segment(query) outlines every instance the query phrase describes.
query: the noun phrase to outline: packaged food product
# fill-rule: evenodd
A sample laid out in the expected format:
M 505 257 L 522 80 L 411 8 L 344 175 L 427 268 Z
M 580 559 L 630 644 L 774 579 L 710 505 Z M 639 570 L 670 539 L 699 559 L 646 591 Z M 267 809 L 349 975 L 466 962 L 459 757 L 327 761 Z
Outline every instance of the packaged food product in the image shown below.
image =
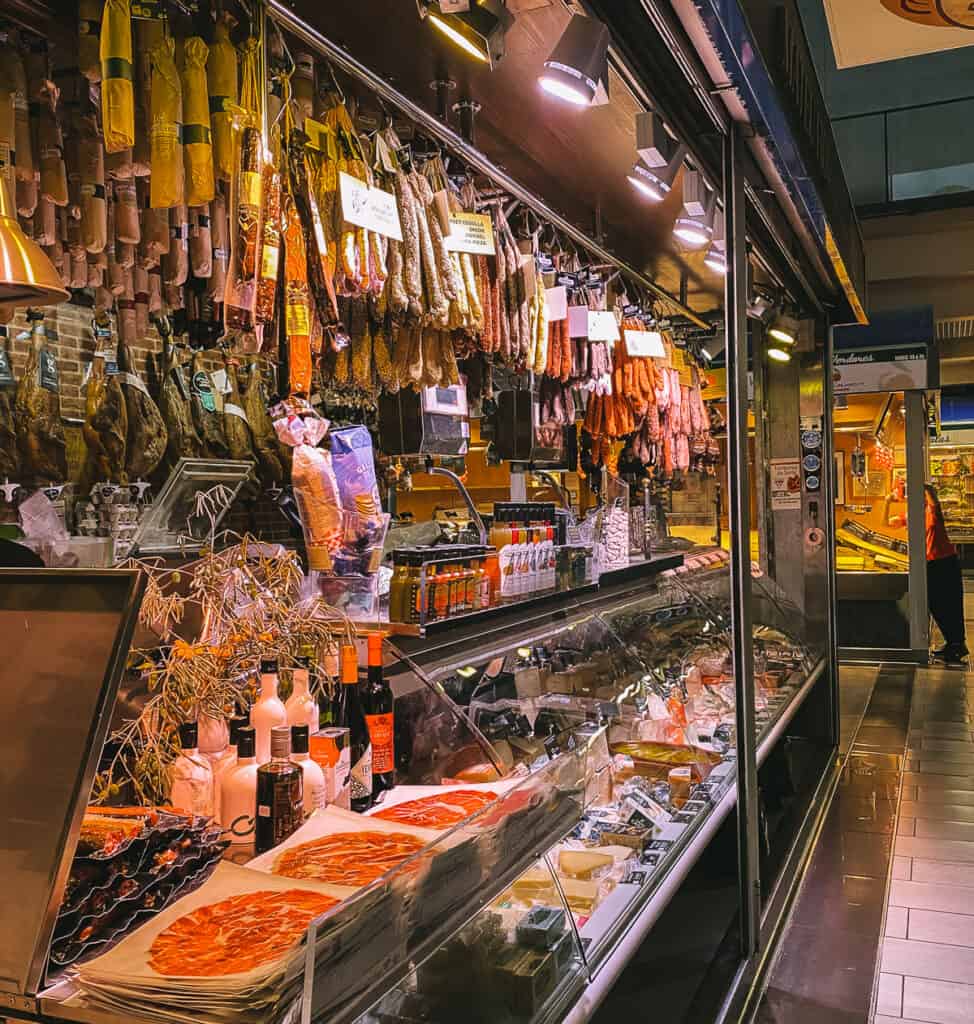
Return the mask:
M 333 556 L 341 544 L 343 528 L 341 504 L 330 453 L 316 446 L 324 437 L 328 428 L 327 422 L 312 414 L 304 416 L 289 414 L 275 421 L 275 429 L 281 441 L 293 447 L 292 482 L 305 536 L 309 567 L 313 570 L 332 570 Z

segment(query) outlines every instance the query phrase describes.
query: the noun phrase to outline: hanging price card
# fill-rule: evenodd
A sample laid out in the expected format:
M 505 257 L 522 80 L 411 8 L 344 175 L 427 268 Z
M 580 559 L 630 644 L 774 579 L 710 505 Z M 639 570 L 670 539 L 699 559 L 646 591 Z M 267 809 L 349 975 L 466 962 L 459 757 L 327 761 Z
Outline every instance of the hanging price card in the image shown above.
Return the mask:
M 393 194 L 377 188 L 371 187 L 366 183 L 343 172 L 339 172 L 342 214 L 345 221 L 384 236 L 402 241 L 403 237 L 395 198 Z
M 628 355 L 634 357 L 645 357 L 664 358 L 666 353 L 661 334 L 657 332 L 629 329 L 624 329 L 624 336 Z
M 461 252 L 473 254 L 494 255 L 496 251 L 491 218 L 486 215 L 463 212 L 451 212 L 449 216 L 450 226 L 450 234 L 445 240 L 447 250 L 453 252 Z

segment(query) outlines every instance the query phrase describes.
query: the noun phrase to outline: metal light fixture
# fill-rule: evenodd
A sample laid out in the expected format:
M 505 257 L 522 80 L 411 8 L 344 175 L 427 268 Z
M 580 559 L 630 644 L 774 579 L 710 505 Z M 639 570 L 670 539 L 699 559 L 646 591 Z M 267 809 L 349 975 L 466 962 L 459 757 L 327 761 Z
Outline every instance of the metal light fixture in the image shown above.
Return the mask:
M 681 144 L 676 149 L 671 159 L 664 166 L 647 167 L 641 162 L 637 162 L 627 179 L 643 196 L 654 202 L 661 202 L 671 190 L 673 183 L 687 153 L 687 147 Z
M 420 14 L 444 36 L 473 58 L 492 66 L 503 57 L 506 51 L 505 36 L 514 21 L 513 15 L 507 10 L 503 0 L 434 0 L 429 3 L 418 3 Z
M 675 223 L 673 233 L 679 240 L 692 247 L 698 248 L 710 243 L 714 233 L 714 214 L 716 206 L 716 195 L 709 191 L 698 171 L 685 171 L 683 181 L 684 201 L 682 210 Z
M 768 330 L 769 336 L 783 345 L 794 346 L 797 340 L 799 327 L 798 321 L 795 317 L 781 312 L 769 323 Z
M 597 19 L 576 14 L 571 19 L 551 54 L 544 64 L 544 70 L 538 80 L 542 88 L 549 94 L 578 106 L 601 105 L 608 102 L 607 83 L 609 30 L 605 25 Z
M 792 355 L 787 347 L 772 346 L 767 349 L 768 357 L 774 361 L 782 363 L 787 363 L 791 361 Z
M 50 305 L 65 301 L 70 297 L 52 263 L 37 244 L 26 236 L 17 220 L 7 181 L 0 175 L 0 306 Z
M 704 263 L 712 272 L 725 276 L 727 272 L 727 260 L 723 213 L 720 211 L 715 213 L 714 222 L 714 233 L 707 253 L 704 259 Z

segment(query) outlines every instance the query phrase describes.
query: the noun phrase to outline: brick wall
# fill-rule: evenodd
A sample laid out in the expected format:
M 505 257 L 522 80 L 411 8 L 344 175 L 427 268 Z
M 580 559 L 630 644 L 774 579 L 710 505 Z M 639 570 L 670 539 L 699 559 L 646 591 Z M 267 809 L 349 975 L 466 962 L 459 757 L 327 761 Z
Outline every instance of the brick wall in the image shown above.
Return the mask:
M 66 303 L 45 308 L 44 324 L 50 345 L 57 355 L 60 378 L 61 413 L 65 423 L 69 456 L 69 475 L 76 481 L 79 477 L 85 449 L 80 430 L 85 411 L 84 374 L 93 357 L 95 343 L 91 328 L 92 310 Z M 295 539 L 294 532 L 277 507 L 264 495 L 254 496 L 252 491 L 247 497 L 240 499 L 227 515 L 224 526 L 237 532 L 255 532 L 264 539 L 284 542 Z M 19 310 L 7 328 L 7 343 L 15 376 L 19 381 L 24 371 L 30 340 L 16 337 L 29 329 L 24 310 Z M 145 378 L 147 356 L 161 351 L 161 342 L 154 329 L 150 327 L 150 334 L 129 347 L 135 370 Z M 223 365 L 219 358 L 204 360 L 205 368 L 213 370 Z

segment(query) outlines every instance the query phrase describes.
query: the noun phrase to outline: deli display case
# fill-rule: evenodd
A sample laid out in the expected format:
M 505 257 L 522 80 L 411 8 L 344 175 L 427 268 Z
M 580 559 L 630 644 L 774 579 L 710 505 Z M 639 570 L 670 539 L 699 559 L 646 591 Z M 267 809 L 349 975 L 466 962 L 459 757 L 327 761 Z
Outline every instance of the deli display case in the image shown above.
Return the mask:
M 58 908 L 87 890 L 108 891 L 119 876 L 140 884 L 149 851 L 125 868 L 125 853 L 155 841 L 137 828 L 109 849 L 92 850 L 87 804 L 112 704 L 118 697 L 136 610 L 129 606 L 111 650 L 62 670 L 56 681 L 27 649 L 18 669 L 34 682 L 35 698 L 21 703 L 17 730 L 39 736 L 64 686 L 87 701 L 74 718 L 77 743 L 55 765 L 41 759 L 25 788 L 18 772 L 6 776 L 0 796 L 4 834 L 14 839 L 5 878 L 24 898 L 35 926 L 4 950 L 5 1011 L 31 1019 L 88 1021 L 208 1020 L 370 1022 L 475 1020 L 525 1022 L 587 1019 L 593 1008 L 592 991 L 616 978 L 638 937 L 646 935 L 735 807 L 737 744 L 730 648 L 729 573 L 724 552 L 693 553 L 686 565 L 569 596 L 423 637 L 386 637 L 382 669 L 395 697 L 395 786 L 364 816 L 331 805 L 314 813 L 285 843 L 254 859 L 248 847 L 234 844 L 200 871 L 122 921 L 113 895 L 99 909 L 115 916 L 107 929 L 97 914 L 85 919 L 71 963 L 49 957 L 64 930 Z M 822 674 L 823 654 L 801 634 L 801 617 L 767 577 L 753 581 L 756 721 L 759 766 L 767 761 Z M 288 922 L 268 949 L 254 938 L 226 946 L 246 962 L 229 968 L 212 960 L 214 919 L 233 932 L 227 906 L 259 923 L 263 904 L 279 909 L 283 900 Z M 64 830 L 28 831 L 14 788 L 66 813 Z M 3 610 L 10 616 L 39 598 L 33 574 L 7 575 Z M 319 850 L 291 874 L 280 865 Z M 180 842 L 191 842 L 194 823 L 183 823 Z M 49 587 L 43 612 L 59 607 Z M 378 845 L 361 855 L 363 836 Z M 133 899 L 154 890 L 132 888 Z

